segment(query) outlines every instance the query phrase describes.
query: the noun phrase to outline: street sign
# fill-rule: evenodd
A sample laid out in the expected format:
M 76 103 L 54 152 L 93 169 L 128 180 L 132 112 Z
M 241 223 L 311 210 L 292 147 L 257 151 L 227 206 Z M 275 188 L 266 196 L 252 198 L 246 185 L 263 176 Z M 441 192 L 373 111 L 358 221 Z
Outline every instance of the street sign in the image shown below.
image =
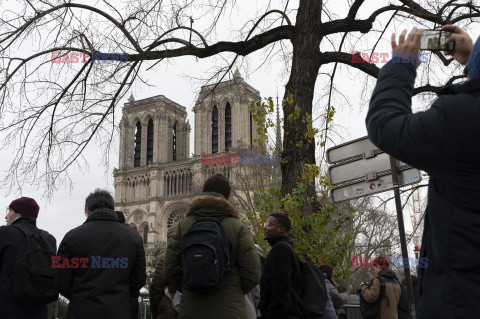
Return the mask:
M 346 163 L 342 165 L 332 166 L 329 168 L 328 175 L 330 184 L 334 186 L 348 182 L 354 181 L 359 179 L 364 180 L 374 179 L 391 173 L 390 161 L 388 153 L 381 153 L 376 156 L 368 159 L 360 159 L 356 161 Z M 397 164 L 398 170 L 401 171 L 412 167 L 402 162 Z
M 327 162 L 330 164 L 336 164 L 340 162 L 346 162 L 353 161 L 358 159 L 369 158 L 383 152 L 375 146 L 367 136 L 366 136 L 331 148 L 327 150 Z
M 389 174 L 373 180 L 349 184 L 332 189 L 332 199 L 334 203 L 370 195 L 393 189 L 393 184 L 392 175 Z M 409 169 L 399 172 L 399 186 L 406 186 L 411 184 L 418 183 L 421 179 L 421 175 L 418 169 L 414 168 L 409 168 Z
M 406 242 L 402 208 L 399 189 L 402 186 L 420 182 L 421 178 L 419 170 L 399 161 L 378 149 L 366 136 L 359 139 L 337 146 L 327 150 L 327 162 L 334 165 L 329 168 L 328 174 L 330 183 L 334 186 L 331 193 L 333 202 L 338 202 L 370 195 L 392 189 L 394 193 L 399 229 L 399 234 L 404 265 L 404 272 L 407 279 L 407 293 L 411 308 L 414 312 L 413 294 L 413 290 L 411 282 L 409 266 L 405 261 L 409 260 Z
M 379 149 L 373 144 L 367 136 L 334 147 L 327 150 L 327 161 L 333 165 L 328 168 L 328 176 L 330 184 L 334 186 L 331 193 L 333 202 L 337 202 L 370 195 L 392 189 L 394 187 L 393 183 L 390 156 Z M 400 161 L 396 161 L 399 174 L 399 186 L 404 186 L 421 181 L 421 175 L 418 169 Z

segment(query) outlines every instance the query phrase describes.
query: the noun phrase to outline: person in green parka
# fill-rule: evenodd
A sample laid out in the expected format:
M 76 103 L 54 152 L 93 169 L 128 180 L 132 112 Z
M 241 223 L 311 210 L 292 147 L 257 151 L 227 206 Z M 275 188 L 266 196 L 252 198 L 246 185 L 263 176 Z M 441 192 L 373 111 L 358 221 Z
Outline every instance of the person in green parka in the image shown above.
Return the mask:
M 260 281 L 260 260 L 255 248 L 252 236 L 247 226 L 240 220 L 241 216 L 228 200 L 231 188 L 228 179 L 220 173 L 211 177 L 204 183 L 202 195 L 193 199 L 186 214 L 186 218 L 179 222 L 178 226 L 168 241 L 164 265 L 164 269 L 167 285 L 183 292 L 179 312 L 179 319 L 243 319 L 247 318 L 245 299 L 244 295 L 251 291 Z M 225 229 L 230 246 L 230 264 L 232 271 L 229 281 L 226 286 L 212 292 L 200 293 L 182 289 L 181 249 L 182 239 L 192 224 L 196 221 L 196 217 L 210 217 L 217 218 Z

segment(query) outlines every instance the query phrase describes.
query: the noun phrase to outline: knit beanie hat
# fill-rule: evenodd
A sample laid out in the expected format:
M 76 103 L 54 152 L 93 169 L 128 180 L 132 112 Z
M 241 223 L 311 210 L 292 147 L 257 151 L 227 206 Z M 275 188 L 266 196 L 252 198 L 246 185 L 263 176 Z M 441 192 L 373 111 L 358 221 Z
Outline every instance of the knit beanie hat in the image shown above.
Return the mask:
M 480 77 L 480 36 L 476 41 L 470 54 L 470 55 L 466 68 L 466 72 L 470 79 L 474 79 Z
M 39 207 L 37 203 L 33 198 L 26 197 L 22 197 L 15 200 L 10 203 L 9 208 L 13 210 L 17 213 L 23 216 L 28 216 L 32 217 L 36 219 L 38 216 L 39 211 Z
M 324 264 L 319 267 L 322 271 L 324 273 L 328 276 L 327 277 L 331 278 L 333 273 L 333 267 L 329 266 L 331 265 Z

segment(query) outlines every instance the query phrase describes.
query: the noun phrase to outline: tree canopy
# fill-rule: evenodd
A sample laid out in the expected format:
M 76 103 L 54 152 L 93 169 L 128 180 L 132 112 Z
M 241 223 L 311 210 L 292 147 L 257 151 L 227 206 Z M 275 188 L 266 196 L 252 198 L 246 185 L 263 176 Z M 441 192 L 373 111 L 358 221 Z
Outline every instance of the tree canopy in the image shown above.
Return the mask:
M 313 0 L 270 0 L 239 28 L 231 31 L 229 39 L 217 39 L 219 32 L 229 27 L 237 10 L 251 6 L 255 2 L 218 0 L 120 1 L 100 1 L 90 4 L 44 0 L 40 1 L 8 2 L 0 20 L 0 112 L 2 116 L 0 130 L 6 148 L 14 144 L 15 152 L 6 182 L 10 186 L 19 182 L 37 181 L 53 189 L 60 179 L 68 174 L 68 169 L 83 159 L 84 149 L 97 137 L 105 149 L 112 141 L 120 102 L 135 82 L 142 82 L 144 71 L 181 56 L 192 56 L 201 59 L 227 53 L 225 65 L 220 66 L 212 81 L 220 81 L 230 72 L 239 58 L 265 49 L 265 64 L 273 57 L 282 57 L 289 75 L 285 88 L 285 100 L 290 96 L 295 103 L 283 103 L 283 111 L 285 120 L 282 159 L 282 194 L 289 194 L 305 176 L 305 165 L 316 165 L 316 149 L 321 151 L 330 140 L 337 92 L 335 80 L 340 65 L 361 71 L 374 79 L 380 70 L 374 63 L 356 63 L 352 57 L 352 50 L 361 43 L 362 51 L 372 54 L 381 40 L 398 27 L 420 25 L 432 29 L 447 24 L 457 24 L 468 31 L 480 14 L 476 1 L 412 1 L 408 0 L 382 1 L 348 0 L 344 3 Z M 434 84 L 428 68 L 424 81 L 415 87 L 414 95 L 433 91 L 464 76 L 452 69 L 447 78 L 439 78 Z M 316 85 L 318 77 L 326 77 L 328 83 L 321 91 L 320 122 L 306 125 L 312 117 Z M 99 61 L 119 58 L 94 52 L 128 54 L 128 61 L 114 64 L 93 63 L 92 57 Z M 316 198 L 315 183 L 311 181 L 306 184 L 308 197 Z M 315 211 L 315 201 L 305 201 L 304 216 Z M 439 53 L 432 56 L 446 67 L 453 61 Z M 52 56 L 63 60 L 78 58 L 79 63 L 52 63 Z M 345 11 L 334 11 L 340 5 Z

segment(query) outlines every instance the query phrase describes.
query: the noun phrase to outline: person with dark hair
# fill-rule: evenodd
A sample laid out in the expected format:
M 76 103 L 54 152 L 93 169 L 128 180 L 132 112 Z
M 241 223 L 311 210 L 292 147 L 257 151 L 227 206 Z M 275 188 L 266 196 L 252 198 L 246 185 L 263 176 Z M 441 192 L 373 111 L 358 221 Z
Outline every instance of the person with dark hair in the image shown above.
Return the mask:
M 294 251 L 293 244 L 288 238 L 289 232 L 291 228 L 291 222 L 287 215 L 278 213 L 272 213 L 263 226 L 264 233 L 263 238 L 268 241 L 271 246 L 271 248 L 264 263 L 260 285 L 260 304 L 261 318 L 270 319 L 298 319 L 302 318 L 302 313 L 298 299 L 302 292 L 302 281 L 300 265 L 297 256 Z
M 228 199 L 230 195 L 231 189 L 230 183 L 226 177 L 221 174 L 217 174 L 207 179 L 203 186 L 203 193 L 213 192 L 221 194 L 224 198 Z
M 345 316 L 343 306 L 347 301 L 348 295 L 344 294 L 340 294 L 337 289 L 337 285 L 333 278 L 335 273 L 334 268 L 329 265 L 325 264 L 319 267 L 324 274 L 326 280 L 325 281 L 327 289 L 327 294 L 328 298 L 326 311 L 324 315 L 323 319 L 338 319 L 341 315 Z
M 84 224 L 68 232 L 63 239 L 58 250 L 62 262 L 57 268 L 58 273 L 56 287 L 62 295 L 70 300 L 67 315 L 69 319 L 82 318 L 110 318 L 131 319 L 131 299 L 137 296 L 146 281 L 146 265 L 143 241 L 138 232 L 119 220 L 114 210 L 114 201 L 112 195 L 106 190 L 96 189 L 93 193 L 89 194 L 85 201 L 85 213 L 87 218 Z
M 395 273 L 389 268 L 389 262 L 387 257 L 381 257 L 372 259 L 372 264 L 375 268 L 375 274 L 378 276 L 369 283 L 362 282 L 360 286 L 362 295 L 366 302 L 370 303 L 374 303 L 381 299 L 380 310 L 378 318 L 385 319 L 397 319 L 398 315 L 397 308 L 399 303 L 401 291 L 399 280 Z
M 164 267 L 166 283 L 168 287 L 182 292 L 178 318 L 247 318 L 245 299 L 244 295 L 251 291 L 258 283 L 260 278 L 260 261 L 249 228 L 240 220 L 241 215 L 228 200 L 231 190 L 229 181 L 222 175 L 218 174 L 207 179 L 204 184 L 202 195 L 194 198 L 189 206 L 185 219 L 181 220 L 168 242 L 165 258 Z M 215 227 L 218 231 L 202 238 L 206 240 L 221 234 L 220 243 L 227 244 L 213 259 L 204 259 L 204 256 L 209 256 L 213 251 L 202 242 L 204 250 L 192 255 L 188 253 L 196 248 L 188 245 L 187 240 L 201 233 L 197 225 L 201 224 L 210 227 Z M 208 292 L 203 292 L 198 288 L 192 288 L 195 283 L 197 287 L 205 284 L 205 277 L 200 275 L 195 267 L 200 264 L 216 273 L 217 263 L 225 263 L 226 250 L 228 250 L 229 262 L 222 267 L 221 275 L 210 280 L 221 279 L 222 285 L 202 288 Z M 192 283 L 189 273 L 194 273 L 196 282 Z M 186 252 L 185 247 L 189 248 Z
M 39 207 L 37 203 L 33 198 L 25 197 L 21 197 L 11 202 L 7 209 L 7 213 L 5 217 L 6 226 L 0 226 L 0 318 L 5 319 L 18 319 L 22 318 L 35 319 L 39 318 L 44 319 L 47 317 L 47 305 L 37 306 L 33 306 L 20 303 L 15 300 L 9 287 L 9 280 L 12 276 L 17 255 L 26 237 L 20 228 L 25 228 L 29 231 L 35 234 L 41 231 L 36 225 L 36 221 L 39 213 Z M 43 236 L 50 245 L 53 251 L 56 252 L 56 240 L 52 235 L 44 231 Z

